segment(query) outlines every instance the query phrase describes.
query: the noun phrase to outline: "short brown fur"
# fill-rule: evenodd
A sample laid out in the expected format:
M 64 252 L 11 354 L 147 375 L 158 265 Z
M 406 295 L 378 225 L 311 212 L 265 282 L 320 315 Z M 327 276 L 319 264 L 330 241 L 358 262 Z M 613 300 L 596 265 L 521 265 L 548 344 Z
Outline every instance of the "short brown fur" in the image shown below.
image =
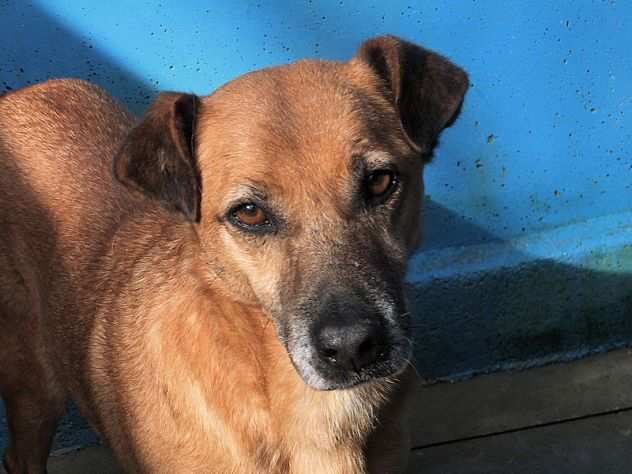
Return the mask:
M 404 470 L 408 448 L 404 413 L 412 377 L 409 369 L 339 390 L 313 390 L 297 372 L 278 328 L 293 325 L 289 308 L 310 291 L 312 281 L 363 279 L 368 268 L 390 267 L 389 277 L 399 289 L 408 256 L 416 247 L 421 198 L 423 157 L 429 156 L 441 130 L 455 117 L 468 84 L 464 73 L 439 56 L 390 36 L 365 43 L 356 57 L 347 64 L 309 61 L 245 75 L 202 100 L 183 94 L 162 95 L 140 123 L 96 86 L 77 80 L 50 81 L 0 97 L 0 392 L 6 404 L 11 440 L 4 461 L 10 473 L 43 473 L 56 422 L 71 396 L 128 472 L 175 473 L 395 473 Z M 384 216 L 356 218 L 353 157 L 373 155 L 394 161 L 406 181 L 396 209 L 382 211 Z M 226 205 L 238 185 L 264 183 L 269 194 L 283 198 L 283 225 L 277 232 L 281 237 L 243 237 L 226 222 Z M 409 52 L 429 61 L 415 72 L 425 80 L 423 101 L 414 105 L 400 94 Z

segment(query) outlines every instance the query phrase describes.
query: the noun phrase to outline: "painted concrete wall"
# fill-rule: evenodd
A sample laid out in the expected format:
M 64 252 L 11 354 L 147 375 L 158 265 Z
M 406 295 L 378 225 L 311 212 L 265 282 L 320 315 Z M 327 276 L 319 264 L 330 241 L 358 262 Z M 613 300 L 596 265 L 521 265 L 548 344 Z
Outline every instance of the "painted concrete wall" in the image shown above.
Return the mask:
M 159 89 L 185 90 L 205 94 L 234 77 L 251 70 L 308 57 L 346 60 L 364 38 L 385 33 L 397 34 L 443 53 L 468 70 L 472 84 L 459 122 L 445 133 L 434 163 L 427 168 L 428 203 L 425 219 L 426 245 L 411 266 L 409 281 L 418 321 L 418 367 L 423 374 L 434 377 L 452 377 L 567 358 L 632 341 L 632 63 L 629 52 L 632 41 L 632 3 L 612 0 L 498 1 L 493 0 L 433 1 L 202 1 L 184 0 L 142 1 L 0 0 L 0 89 L 10 90 L 52 77 L 79 76 L 97 82 L 140 113 Z

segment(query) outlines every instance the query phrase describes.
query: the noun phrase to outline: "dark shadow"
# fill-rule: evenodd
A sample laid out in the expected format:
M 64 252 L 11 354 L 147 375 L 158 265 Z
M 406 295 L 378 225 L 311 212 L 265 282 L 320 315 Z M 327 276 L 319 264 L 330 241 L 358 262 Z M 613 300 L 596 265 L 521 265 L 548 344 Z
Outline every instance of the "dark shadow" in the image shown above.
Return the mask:
M 18 0 L 0 0 L 0 44 L 2 48 L 0 55 L 0 94 L 52 78 L 81 78 L 98 84 L 127 105 L 136 114 L 142 112 L 157 92 L 148 83 L 116 64 L 95 48 L 88 37 L 82 38 L 69 31 L 44 12 L 29 2 Z
M 100 444 L 99 438 L 90 427 L 86 420 L 81 415 L 78 409 L 74 403 L 70 402 L 64 415 L 59 422 L 52 451 L 79 446 L 91 446 Z M 3 403 L 0 398 L 0 458 L 8 443 L 7 422 Z
M 431 199 L 427 197 L 424 204 L 424 224 L 421 230 L 423 237 L 423 249 L 426 250 L 449 247 L 467 245 L 473 242 L 482 243 L 487 243 L 501 240 L 492 234 L 473 223 L 470 218 L 456 214 Z

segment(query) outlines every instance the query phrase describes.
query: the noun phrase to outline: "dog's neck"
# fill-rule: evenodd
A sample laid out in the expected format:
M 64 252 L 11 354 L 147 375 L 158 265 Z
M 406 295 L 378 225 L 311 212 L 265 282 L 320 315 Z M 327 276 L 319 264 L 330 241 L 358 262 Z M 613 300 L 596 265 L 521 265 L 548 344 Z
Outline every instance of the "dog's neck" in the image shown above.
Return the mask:
M 216 298 L 207 290 L 196 289 L 193 295 L 183 295 L 182 304 L 164 319 L 155 323 L 152 328 L 153 356 L 159 357 L 164 380 L 191 386 L 191 390 L 167 390 L 171 397 L 172 410 L 186 412 L 184 416 L 196 421 L 200 434 L 213 442 L 223 444 L 236 460 L 254 460 L 256 470 L 262 472 L 364 472 L 363 448 L 373 428 L 377 412 L 387 396 L 389 385 L 385 382 L 365 385 L 351 389 L 324 392 L 311 389 L 299 377 L 277 336 L 273 325 L 258 308 Z M 224 350 L 211 353 L 207 352 L 207 347 L 218 347 Z M 178 299 L 171 295 L 169 305 L 178 305 Z M 340 470 L 330 470 L 337 465 Z

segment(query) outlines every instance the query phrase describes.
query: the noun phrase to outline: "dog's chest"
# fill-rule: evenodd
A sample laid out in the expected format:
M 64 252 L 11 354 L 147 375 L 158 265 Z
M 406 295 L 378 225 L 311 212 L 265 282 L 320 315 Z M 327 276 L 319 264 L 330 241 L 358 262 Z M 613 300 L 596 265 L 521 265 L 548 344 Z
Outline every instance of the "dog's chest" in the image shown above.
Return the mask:
M 287 466 L 278 472 L 289 472 L 295 474 L 310 473 L 364 473 L 364 459 L 363 450 L 367 438 L 374 428 L 376 411 L 382 399 L 379 387 L 362 387 L 351 390 L 324 392 L 314 391 L 298 380 L 297 385 L 284 391 L 280 389 L 276 392 L 279 399 L 271 403 L 270 418 L 275 428 L 275 447 L 274 452 L 278 454 L 278 459 L 270 459 L 279 466 Z M 276 472 L 273 464 L 271 472 Z
M 156 377 L 162 380 L 161 388 L 153 392 L 159 399 L 154 407 L 162 407 L 161 421 L 174 423 L 170 431 L 180 438 L 177 444 L 195 450 L 193 457 L 199 460 L 199 465 L 221 465 L 226 467 L 225 472 L 266 472 L 283 474 L 364 473 L 363 449 L 365 440 L 373 429 L 376 411 L 384 397 L 384 388 L 378 385 L 369 385 L 341 391 L 317 391 L 308 387 L 299 377 L 282 347 L 277 347 L 276 339 L 273 347 L 267 345 L 258 353 L 245 340 L 228 337 L 216 341 L 217 331 L 190 330 L 197 337 L 182 338 L 187 344 L 168 344 L 166 335 L 175 334 L 161 327 L 146 353 L 154 362 Z M 206 357 L 199 357 L 205 344 L 221 349 Z M 145 413 L 145 418 L 156 419 L 156 413 Z
M 264 406 L 259 394 L 251 392 L 251 396 L 241 400 L 240 406 L 231 406 L 228 412 L 215 405 L 203 403 L 201 399 L 191 401 L 190 409 L 197 411 L 198 429 L 207 442 L 194 444 L 206 451 L 198 457 L 207 465 L 217 465 L 220 459 L 224 465 L 232 467 L 226 472 L 256 472 L 278 474 L 350 474 L 360 474 L 365 472 L 363 451 L 364 443 L 373 426 L 372 410 L 363 406 L 355 407 L 347 400 L 323 401 L 321 393 L 315 398 L 295 400 L 285 406 L 285 410 L 276 410 Z M 340 406 L 346 402 L 350 406 Z

